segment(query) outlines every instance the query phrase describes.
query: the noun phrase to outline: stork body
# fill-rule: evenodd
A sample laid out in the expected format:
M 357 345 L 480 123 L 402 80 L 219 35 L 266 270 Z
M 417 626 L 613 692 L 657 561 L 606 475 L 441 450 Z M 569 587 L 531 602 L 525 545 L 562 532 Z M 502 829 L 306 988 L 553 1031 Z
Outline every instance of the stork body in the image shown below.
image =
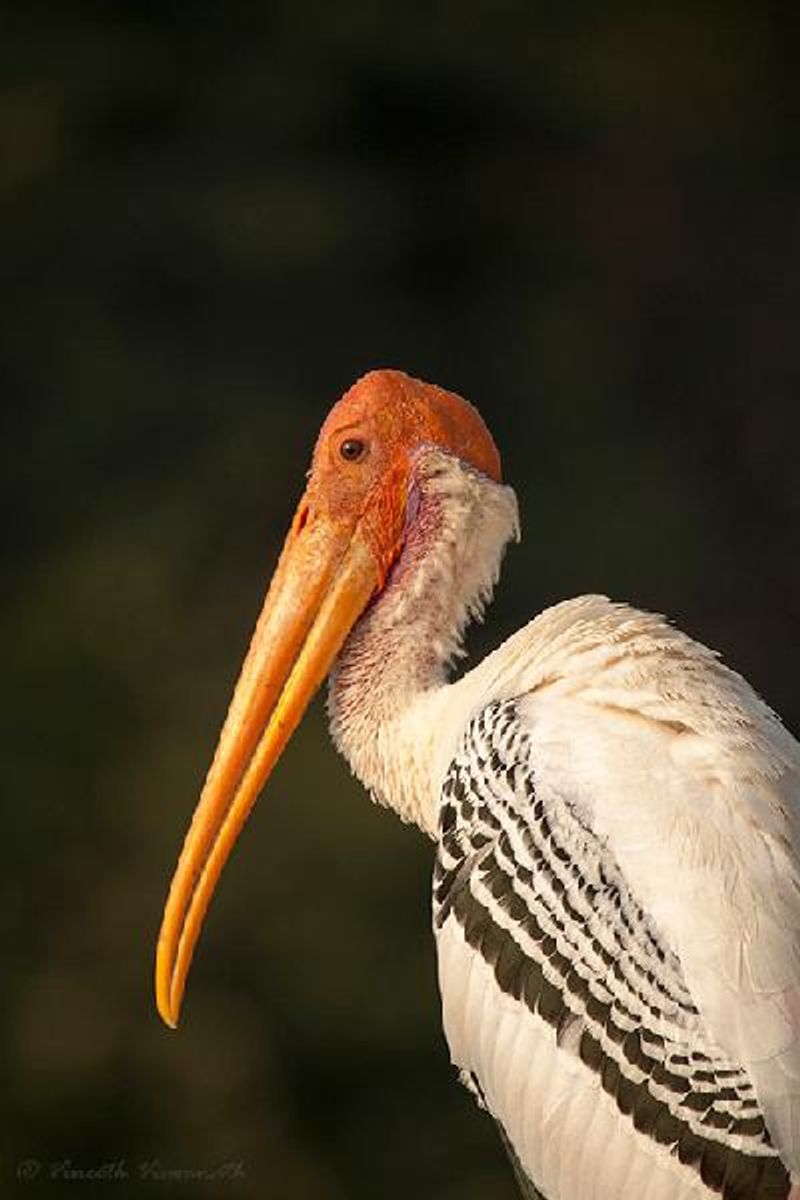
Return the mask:
M 291 663 L 265 667 L 259 646 L 273 638 L 275 615 L 286 622 L 284 566 L 296 543 L 287 543 L 173 887 L 160 948 L 160 1004 L 167 1019 L 174 1020 L 197 931 L 224 858 L 296 716 L 292 698 L 301 684 L 309 693 L 332 664 L 329 712 L 335 742 L 371 794 L 436 841 L 433 910 L 445 1033 L 460 1076 L 499 1123 L 527 1189 L 550 1200 L 780 1200 L 796 1196 L 800 1163 L 800 747 L 744 680 L 662 619 L 592 596 L 569 601 L 542 614 L 455 683 L 447 677 L 469 619 L 481 613 L 497 578 L 504 548 L 517 531 L 516 502 L 468 412 L 464 437 L 427 428 L 404 433 L 402 522 L 386 500 L 378 510 L 395 530 L 372 554 L 380 567 L 356 599 L 349 568 L 341 568 L 327 594 L 355 614 L 322 659 L 319 642 L 332 619 L 323 602 L 312 622 L 303 622 Z M 329 437 L 343 450 L 342 433 L 361 432 L 377 391 L 378 409 L 440 403 L 413 380 L 388 371 L 364 378 L 330 415 L 314 457 L 317 472 Z M 313 480 L 290 536 L 300 538 L 319 515 Z M 359 508 L 357 529 L 374 529 L 375 499 Z M 348 564 L 358 539 L 351 531 L 343 559 Z

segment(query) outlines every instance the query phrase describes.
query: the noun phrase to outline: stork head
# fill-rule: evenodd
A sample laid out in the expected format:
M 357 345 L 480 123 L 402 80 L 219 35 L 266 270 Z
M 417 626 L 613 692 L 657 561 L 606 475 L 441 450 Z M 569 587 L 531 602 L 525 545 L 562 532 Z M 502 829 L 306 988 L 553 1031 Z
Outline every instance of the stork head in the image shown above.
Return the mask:
M 315 447 L 307 491 L 298 509 L 299 517 L 327 521 L 328 533 L 335 526 L 344 526 L 348 536 L 358 536 L 368 542 L 378 568 L 378 588 L 399 551 L 405 522 L 406 499 L 413 452 L 422 445 L 439 446 L 498 482 L 500 478 L 500 456 L 477 410 L 459 396 L 396 371 L 382 370 L 366 374 L 334 405 L 322 427 Z
M 500 456 L 478 412 L 461 397 L 396 371 L 380 370 L 365 375 L 332 408 L 317 439 L 306 489 L 298 505 L 248 651 L 210 769 L 171 884 L 157 944 L 156 995 L 160 1016 L 173 1027 L 177 1021 L 193 951 L 219 875 L 262 787 L 357 620 L 383 586 L 390 568 L 402 550 L 408 493 L 416 451 L 427 445 L 440 448 L 499 483 Z

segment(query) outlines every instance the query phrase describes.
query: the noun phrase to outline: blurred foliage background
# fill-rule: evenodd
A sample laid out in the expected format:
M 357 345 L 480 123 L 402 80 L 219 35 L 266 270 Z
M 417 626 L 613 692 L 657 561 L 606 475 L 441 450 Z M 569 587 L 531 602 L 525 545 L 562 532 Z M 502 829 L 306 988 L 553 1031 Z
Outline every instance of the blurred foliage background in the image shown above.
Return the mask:
M 116 1194 L 375 1200 L 413 1194 L 445 1200 L 511 1200 L 514 1185 L 490 1123 L 455 1082 L 440 1029 L 428 900 L 431 847 L 368 802 L 329 746 L 319 701 L 273 780 L 226 875 L 196 961 L 180 1033 L 160 1027 L 151 1000 L 152 953 L 164 892 L 320 422 L 331 402 L 366 368 L 395 365 L 464 393 L 482 409 L 522 502 L 524 544 L 511 552 L 496 605 L 472 645 L 480 654 L 548 602 L 593 589 L 668 613 L 743 670 L 796 730 L 800 727 L 797 413 L 800 88 L 793 26 L 771 5 L 454 3 L 65 2 L 30 0 L 0 10 L 0 218 L 4 665 L 3 1006 L 3 1194 L 82 1195 L 81 1172 L 121 1161 Z M 14 1182 L 18 1162 L 38 1161 L 38 1178 Z M 232 1179 L 189 1178 L 237 1163 Z

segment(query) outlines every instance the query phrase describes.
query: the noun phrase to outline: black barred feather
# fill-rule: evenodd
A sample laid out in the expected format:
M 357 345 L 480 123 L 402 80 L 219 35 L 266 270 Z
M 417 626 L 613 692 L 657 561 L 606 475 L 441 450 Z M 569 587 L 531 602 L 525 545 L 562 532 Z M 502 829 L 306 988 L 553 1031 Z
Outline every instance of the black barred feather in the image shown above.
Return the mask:
M 485 707 L 468 726 L 443 785 L 433 891 L 435 928 L 455 919 L 468 943 L 492 969 L 497 988 L 543 1019 L 597 1077 L 631 1127 L 631 1135 L 652 1139 L 697 1173 L 710 1192 L 729 1200 L 787 1200 L 791 1181 L 772 1144 L 748 1073 L 715 1046 L 685 985 L 679 961 L 628 888 L 618 864 L 575 808 L 560 797 L 537 795 L 529 743 L 514 702 L 498 702 Z

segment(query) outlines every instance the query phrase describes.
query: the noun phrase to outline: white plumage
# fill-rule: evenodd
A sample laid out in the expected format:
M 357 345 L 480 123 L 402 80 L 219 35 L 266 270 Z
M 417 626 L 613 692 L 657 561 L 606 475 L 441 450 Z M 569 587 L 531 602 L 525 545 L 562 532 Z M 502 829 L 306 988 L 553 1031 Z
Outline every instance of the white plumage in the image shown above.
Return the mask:
M 335 738 L 375 797 L 417 823 L 439 843 L 437 879 L 450 898 L 434 905 L 445 1032 L 454 1062 L 502 1127 L 525 1172 L 548 1200 L 594 1200 L 785 1196 L 800 1171 L 800 883 L 798 835 L 799 745 L 741 677 L 662 619 L 595 596 L 571 600 L 543 613 L 459 681 L 443 679 L 469 615 L 481 609 L 497 576 L 501 548 L 517 529 L 513 494 L 438 451 L 428 451 L 418 463 L 419 504 L 438 513 L 436 541 L 410 547 L 402 570 L 413 575 L 414 587 L 389 587 L 352 633 L 333 678 L 330 704 Z M 574 965 L 577 956 L 594 1005 L 621 1005 L 631 1030 L 648 1021 L 679 1094 L 632 1064 L 606 1033 L 598 1041 L 602 1064 L 581 1061 L 581 1039 L 600 1029 L 525 929 L 516 904 L 557 914 L 565 925 L 544 930 L 562 959 Z M 481 905 L 520 952 L 522 973 L 542 961 L 544 978 L 574 1008 L 571 1018 L 542 1017 L 515 994 L 525 983 L 500 984 L 492 953 L 464 934 L 472 903 Z M 581 912 L 532 864 L 529 840 L 542 834 L 537 799 L 558 831 L 566 867 L 604 876 Z M 602 1079 L 615 1069 L 664 1113 L 659 1139 L 639 1130 Z M 466 808 L 450 818 L 448 787 L 461 766 L 467 774 Z M 497 898 L 480 871 L 487 853 L 511 882 Z M 647 1012 L 648 991 L 660 999 L 658 1018 Z M 452 896 L 468 896 L 458 917 Z M 704 1110 L 703 1088 L 718 1098 Z M 591 954 L 592 940 L 606 952 Z

